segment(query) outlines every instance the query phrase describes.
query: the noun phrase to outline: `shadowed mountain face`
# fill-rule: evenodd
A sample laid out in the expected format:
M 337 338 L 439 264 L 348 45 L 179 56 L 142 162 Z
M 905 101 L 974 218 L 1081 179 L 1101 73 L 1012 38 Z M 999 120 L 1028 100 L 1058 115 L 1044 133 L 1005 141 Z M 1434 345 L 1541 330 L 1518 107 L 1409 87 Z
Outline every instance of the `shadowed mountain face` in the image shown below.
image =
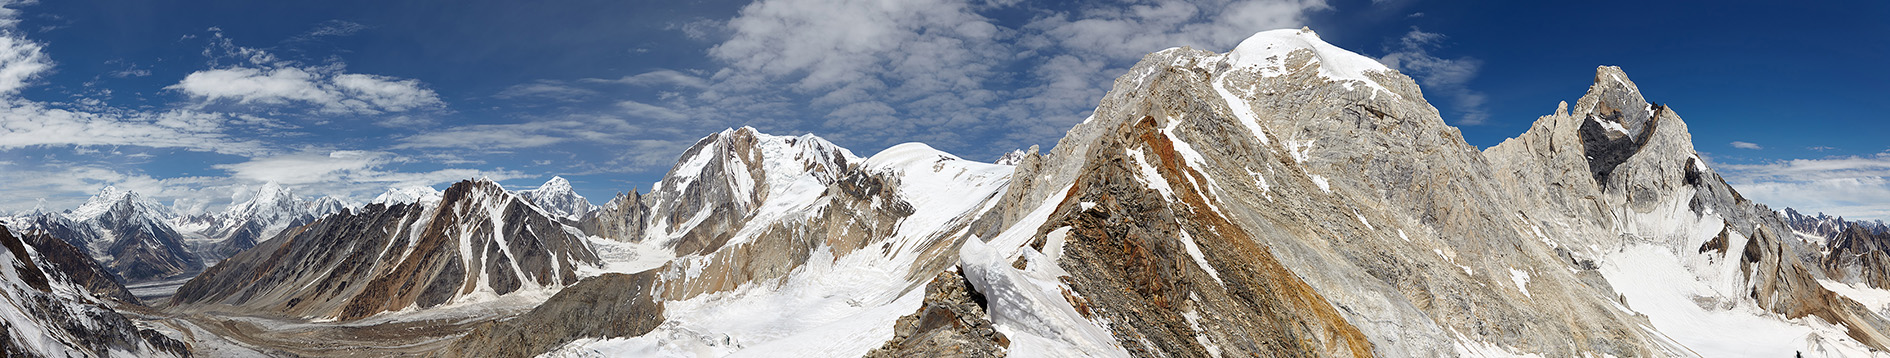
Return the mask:
M 356 319 L 387 311 L 441 305 L 469 295 L 483 297 L 507 295 L 520 290 L 552 290 L 577 282 L 575 271 L 581 265 L 598 265 L 598 258 L 576 229 L 567 226 L 490 181 L 464 181 L 447 190 L 438 204 L 371 204 L 356 212 L 344 212 L 295 229 L 216 265 L 180 288 L 172 302 L 172 306 L 204 306 L 223 305 L 295 316 Z

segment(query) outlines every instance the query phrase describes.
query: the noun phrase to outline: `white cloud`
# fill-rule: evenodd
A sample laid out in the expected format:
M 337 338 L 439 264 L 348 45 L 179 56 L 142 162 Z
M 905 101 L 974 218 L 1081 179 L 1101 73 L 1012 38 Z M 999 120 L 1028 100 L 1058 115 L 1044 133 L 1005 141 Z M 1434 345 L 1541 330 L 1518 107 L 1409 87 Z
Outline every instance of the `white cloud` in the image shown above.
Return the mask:
M 1757 144 L 1748 142 L 1740 141 L 1732 141 L 1729 145 L 1735 148 L 1743 149 L 1756 150 L 1760 150 L 1764 148 Z
M 678 71 L 665 69 L 647 72 L 614 80 L 596 79 L 588 79 L 584 81 L 591 82 L 618 83 L 642 86 L 678 86 L 686 88 L 701 89 L 706 88 L 710 85 L 706 79 Z
M 0 29 L 0 96 L 15 94 L 22 88 L 26 87 L 31 79 L 52 68 L 53 62 L 43 53 L 41 45 L 16 35 L 9 24 L 5 29 Z
M 1014 6 L 1036 6 L 1013 1 L 928 0 L 893 2 L 858 0 L 761 0 L 744 7 L 737 16 L 721 24 L 728 36 L 708 53 L 724 65 L 697 85 L 697 76 L 673 71 L 654 71 L 615 82 L 665 85 L 677 90 L 701 89 L 692 96 L 666 97 L 663 107 L 699 122 L 705 131 L 733 125 L 751 125 L 771 131 L 813 131 L 850 145 L 888 145 L 898 141 L 923 141 L 944 148 L 967 148 L 990 153 L 962 153 L 973 156 L 994 156 L 1011 148 L 1051 142 L 1095 107 L 1115 76 L 1146 54 L 1178 45 L 1223 51 L 1258 31 L 1302 26 L 1306 13 L 1330 9 L 1323 1 L 1281 0 L 1162 0 L 1087 4 L 1075 11 L 1026 10 L 1044 14 L 1016 27 L 1001 26 L 980 12 Z M 972 143 L 970 138 L 997 138 L 991 142 Z
M 1401 38 L 1396 47 L 1388 48 L 1389 53 L 1380 59 L 1380 63 L 1415 77 L 1428 93 L 1438 94 L 1448 98 L 1461 117 L 1455 122 L 1460 125 L 1476 125 L 1485 123 L 1491 115 L 1484 106 L 1488 96 L 1481 92 L 1468 89 L 1467 84 L 1480 72 L 1481 60 L 1471 57 L 1463 57 L 1455 59 L 1445 59 L 1429 54 L 1429 50 L 1438 46 L 1445 36 L 1441 34 L 1424 32 L 1415 27 Z
M 39 103 L 27 101 L 8 101 L 0 104 L 0 150 L 41 146 L 58 146 L 63 145 L 90 146 L 128 145 L 167 148 L 182 148 L 191 150 L 243 155 L 266 152 L 266 146 L 257 141 L 237 138 L 225 133 L 234 124 L 254 126 L 276 126 L 273 121 L 251 116 L 234 116 L 185 110 L 175 110 L 164 112 L 85 112 L 47 107 Z
M 1890 220 L 1890 151 L 1868 156 L 1835 157 L 1820 159 L 1801 159 L 1753 165 L 1722 165 L 1720 169 L 1727 179 L 1744 196 L 1779 209 L 1791 207 L 1804 212 L 1823 212 L 1852 219 Z
M 268 68 L 238 67 L 197 71 L 186 76 L 181 82 L 165 88 L 183 92 L 193 98 L 209 102 L 230 101 L 240 104 L 260 104 L 279 105 L 298 102 L 319 107 L 323 112 L 339 114 L 375 114 L 441 107 L 443 103 L 433 91 L 426 88 L 417 80 L 374 75 L 343 73 L 327 69 L 285 66 Z
M 339 37 L 350 36 L 370 28 L 365 25 L 353 22 L 342 20 L 330 20 L 322 23 L 307 32 L 290 39 L 292 41 L 306 41 L 324 37 Z
M 308 66 L 280 59 L 267 51 L 235 45 L 218 30 L 212 27 L 213 44 L 205 50 L 215 68 L 191 73 L 178 83 L 164 88 L 178 91 L 206 104 L 228 102 L 240 105 L 279 105 L 300 104 L 314 106 L 324 113 L 373 115 L 385 113 L 440 108 L 444 106 L 438 95 L 418 80 L 367 74 L 345 73 L 343 65 L 338 63 L 322 66 Z M 216 66 L 216 58 L 232 57 L 242 60 L 243 64 L 232 66 Z
M 574 86 L 558 81 L 541 80 L 529 83 L 514 85 L 493 95 L 494 97 L 504 99 L 547 99 L 565 102 L 572 102 L 599 95 L 597 91 Z

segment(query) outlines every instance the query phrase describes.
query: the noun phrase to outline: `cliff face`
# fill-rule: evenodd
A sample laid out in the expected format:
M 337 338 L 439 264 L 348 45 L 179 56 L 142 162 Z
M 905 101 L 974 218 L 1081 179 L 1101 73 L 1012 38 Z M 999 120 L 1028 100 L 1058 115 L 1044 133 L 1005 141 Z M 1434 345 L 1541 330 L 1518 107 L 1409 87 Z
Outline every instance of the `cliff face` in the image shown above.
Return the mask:
M 42 251 L 39 240 L 23 240 L 0 225 L 0 246 L 6 249 L 0 253 L 0 351 L 8 356 L 79 357 L 95 357 L 123 355 L 157 357 L 189 356 L 189 352 L 184 344 L 150 329 L 142 328 L 117 312 L 89 288 L 90 284 L 76 280 L 97 279 L 97 264 L 74 266 L 73 258 L 50 256 L 71 254 L 67 251 Z M 92 270 L 61 271 L 76 267 L 92 267 Z
M 172 302 L 173 306 L 226 305 L 293 316 L 353 319 L 410 307 L 427 308 L 451 302 L 486 299 L 523 290 L 552 290 L 578 282 L 577 268 L 597 265 L 600 261 L 576 228 L 567 226 L 490 181 L 464 181 L 447 190 L 438 204 L 372 204 L 356 212 L 344 212 L 295 229 L 216 265 L 180 288 Z

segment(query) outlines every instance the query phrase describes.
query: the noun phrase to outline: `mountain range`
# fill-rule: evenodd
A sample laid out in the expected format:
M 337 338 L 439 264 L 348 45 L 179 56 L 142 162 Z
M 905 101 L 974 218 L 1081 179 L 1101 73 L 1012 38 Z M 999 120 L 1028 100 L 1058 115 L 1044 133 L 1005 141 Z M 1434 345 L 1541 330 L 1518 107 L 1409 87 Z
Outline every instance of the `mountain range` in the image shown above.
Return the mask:
M 31 355 L 536 356 L 1162 356 L 1504 357 L 1513 356 L 1890 356 L 1890 235 L 1882 225 L 1776 210 L 1744 198 L 1700 156 L 1677 109 L 1655 105 L 1620 67 L 1598 66 L 1586 92 L 1539 117 L 1528 130 L 1491 148 L 1473 147 L 1430 106 L 1416 81 L 1369 58 L 1329 45 L 1308 29 L 1258 32 L 1224 54 L 1184 47 L 1149 54 L 1116 80 L 1093 113 L 1048 151 L 1033 147 L 984 164 L 914 142 L 863 157 L 814 135 L 776 136 L 746 126 L 710 134 L 689 147 L 648 192 L 629 191 L 594 206 L 557 176 L 536 189 L 510 190 L 488 179 L 469 179 L 447 188 L 394 188 L 365 205 L 302 199 L 271 183 L 216 215 L 182 216 L 131 193 L 108 188 L 82 207 L 62 213 L 31 212 L 0 223 L 35 240 L 8 239 L 6 348 Z M 123 284 L 184 279 L 174 293 L 135 298 Z M 53 330 L 75 313 L 105 323 Z

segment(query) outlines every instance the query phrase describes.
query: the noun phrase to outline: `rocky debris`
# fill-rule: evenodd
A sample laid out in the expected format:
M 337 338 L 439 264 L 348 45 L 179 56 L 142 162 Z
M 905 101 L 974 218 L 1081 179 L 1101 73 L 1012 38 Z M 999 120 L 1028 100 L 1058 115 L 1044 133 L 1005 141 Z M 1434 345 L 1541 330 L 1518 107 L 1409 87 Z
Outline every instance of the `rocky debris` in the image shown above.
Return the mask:
M 230 305 L 259 311 L 301 317 L 328 317 L 351 320 L 409 307 L 430 308 L 476 292 L 503 295 L 522 289 L 554 289 L 578 282 L 575 271 L 579 265 L 598 265 L 599 259 L 575 227 L 569 227 L 490 181 L 468 180 L 450 187 L 436 206 L 424 207 L 420 204 L 371 204 L 357 212 L 344 212 L 293 230 L 224 261 L 181 287 L 172 302 L 174 306 Z
M 68 280 L 66 274 L 46 271 L 47 267 L 38 263 L 51 262 L 50 258 L 13 234 L 5 226 L 0 226 L 0 245 L 9 252 L 0 255 L 0 298 L 0 341 L 0 351 L 8 356 L 47 357 L 73 356 L 96 357 L 127 354 L 137 356 L 189 356 L 190 352 L 184 344 L 150 329 L 142 328 L 99 301 L 82 286 Z
M 656 270 L 635 274 L 610 273 L 588 278 L 562 290 L 531 311 L 512 319 L 483 325 L 434 355 L 448 357 L 482 356 L 487 357 L 530 357 L 538 355 L 580 338 L 610 338 L 639 336 L 651 331 L 665 320 L 663 302 L 653 299 L 653 291 L 658 282 Z
M 895 336 L 883 346 L 865 355 L 869 358 L 918 357 L 1003 357 L 1009 342 L 1008 338 L 995 330 L 984 308 L 986 303 L 982 294 L 974 290 L 966 279 L 955 269 L 941 273 L 927 284 L 923 304 L 917 312 L 901 317 L 894 326 Z

